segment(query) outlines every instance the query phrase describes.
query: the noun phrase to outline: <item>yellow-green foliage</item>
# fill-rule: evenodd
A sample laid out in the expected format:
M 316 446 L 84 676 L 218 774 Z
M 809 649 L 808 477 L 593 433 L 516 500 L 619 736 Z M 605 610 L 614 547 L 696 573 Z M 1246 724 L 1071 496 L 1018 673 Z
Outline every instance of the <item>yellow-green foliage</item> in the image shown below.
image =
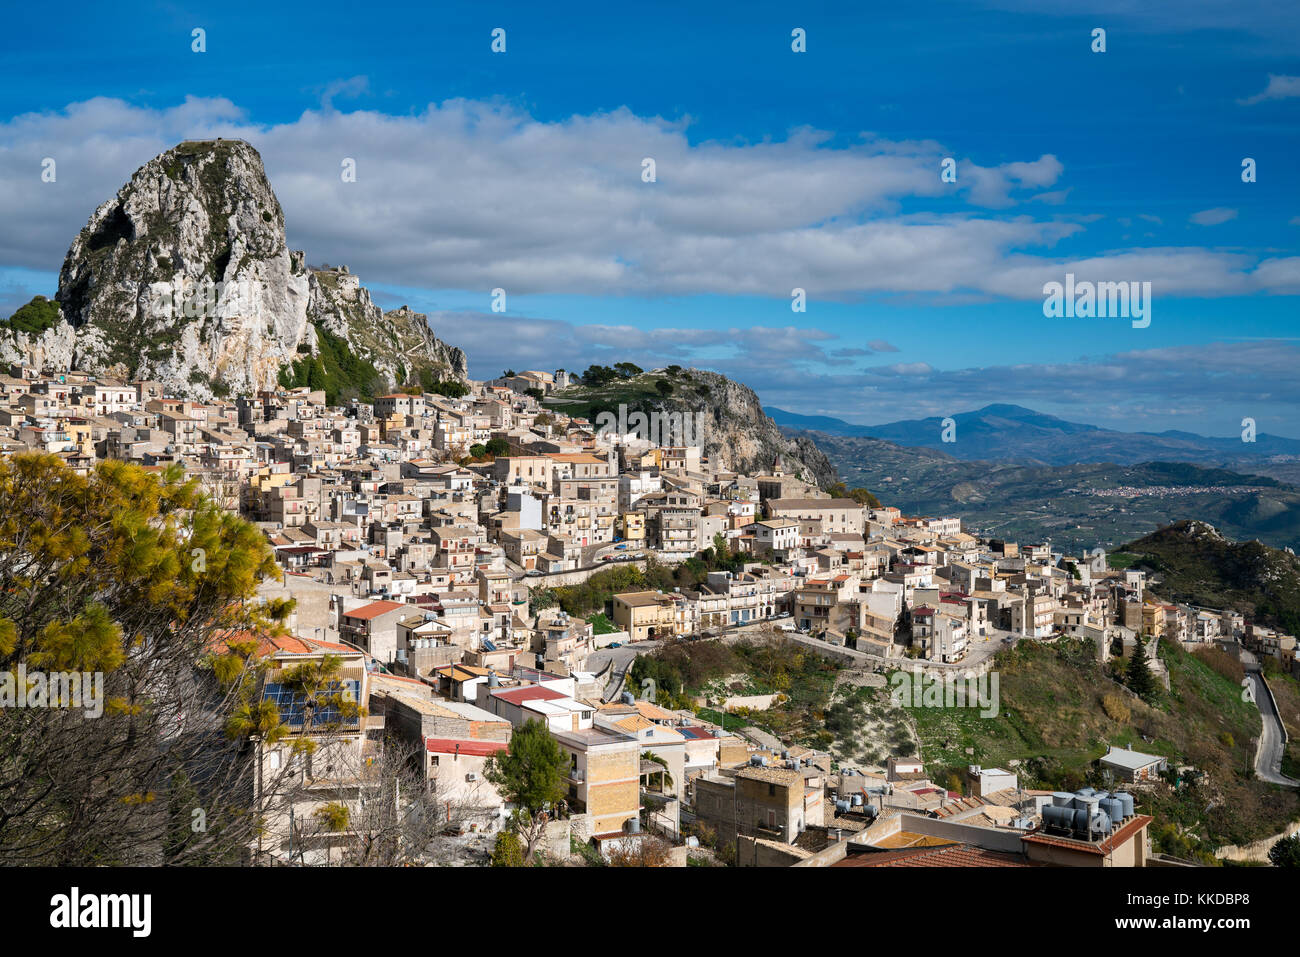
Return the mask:
M 229 863 L 248 845 L 250 748 L 224 746 L 204 734 L 185 734 L 216 718 L 271 739 L 283 733 L 274 705 L 257 700 L 265 665 L 258 655 L 262 637 L 275 632 L 288 604 L 267 608 L 252 600 L 263 577 L 279 577 L 272 551 L 259 529 L 217 506 L 179 467 L 156 471 L 121 462 L 102 462 L 80 475 L 57 456 L 31 453 L 0 459 L 0 671 L 96 672 L 96 700 L 102 693 L 102 712 L 94 720 L 68 721 L 58 709 L 0 709 L 0 863 L 110 865 L 131 862 L 146 847 L 173 861 Z M 201 767 L 208 827 L 203 838 L 175 840 L 173 835 L 189 831 L 189 807 L 177 804 L 176 773 L 189 766 Z
M 523 851 L 519 839 L 514 833 L 503 830 L 497 834 L 491 858 L 491 865 L 495 867 L 524 867 Z
M 350 813 L 347 806 L 339 802 L 334 802 L 320 807 L 314 812 L 325 830 L 336 833 L 346 830 L 350 819 Z
M 179 467 L 156 473 L 117 460 L 100 463 L 86 477 L 76 473 L 55 455 L 21 454 L 0 461 L 0 572 L 6 580 L 0 598 L 0 652 L 6 663 L 20 660 L 44 669 L 110 672 L 119 667 L 144 630 L 163 616 L 179 628 L 201 614 L 215 626 L 247 627 L 250 619 L 240 610 L 239 601 L 252 597 L 261 578 L 278 574 L 273 555 L 257 528 L 220 508 L 203 495 L 196 480 L 185 480 Z
M 1107 716 L 1113 720 L 1122 724 L 1127 724 L 1131 717 L 1131 708 L 1119 694 L 1105 694 L 1102 699 L 1102 707 Z

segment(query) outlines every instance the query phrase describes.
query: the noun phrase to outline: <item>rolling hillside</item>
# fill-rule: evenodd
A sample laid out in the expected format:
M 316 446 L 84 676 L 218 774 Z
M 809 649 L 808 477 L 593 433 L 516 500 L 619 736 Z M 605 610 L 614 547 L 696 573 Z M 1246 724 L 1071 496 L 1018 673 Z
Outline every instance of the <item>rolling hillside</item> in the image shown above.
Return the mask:
M 1272 477 L 1186 463 L 1150 462 L 1128 465 L 1096 463 L 1055 466 L 960 460 L 940 450 L 902 446 L 876 438 L 837 436 L 816 432 L 806 433 L 822 448 L 848 485 L 869 488 L 884 502 L 911 514 L 956 514 L 974 533 L 1023 541 L 1050 539 L 1055 547 L 1073 551 L 1115 547 L 1187 518 L 1211 522 L 1232 539 L 1258 539 L 1275 547 L 1300 546 L 1300 489 Z
M 1234 608 L 1248 617 L 1293 633 L 1300 631 L 1300 560 L 1293 554 L 1254 541 L 1232 542 L 1212 526 L 1202 521 L 1184 521 L 1161 529 L 1128 544 L 1112 556 L 1127 565 L 1150 569 L 1160 581 L 1159 592 L 1164 597 L 1197 605 Z

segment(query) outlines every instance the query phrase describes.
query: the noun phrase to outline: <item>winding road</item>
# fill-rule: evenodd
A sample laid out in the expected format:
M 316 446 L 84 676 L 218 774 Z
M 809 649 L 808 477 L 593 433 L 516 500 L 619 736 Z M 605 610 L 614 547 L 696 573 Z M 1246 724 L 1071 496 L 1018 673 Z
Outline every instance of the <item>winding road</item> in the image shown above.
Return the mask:
M 1285 739 L 1285 733 L 1271 695 L 1265 686 L 1258 662 L 1252 654 L 1243 651 L 1241 655 L 1242 663 L 1250 680 L 1254 699 L 1261 714 L 1263 726 L 1255 762 L 1255 772 L 1260 779 L 1276 784 L 1293 787 L 1300 787 L 1300 782 L 1281 774 L 1280 769 Z

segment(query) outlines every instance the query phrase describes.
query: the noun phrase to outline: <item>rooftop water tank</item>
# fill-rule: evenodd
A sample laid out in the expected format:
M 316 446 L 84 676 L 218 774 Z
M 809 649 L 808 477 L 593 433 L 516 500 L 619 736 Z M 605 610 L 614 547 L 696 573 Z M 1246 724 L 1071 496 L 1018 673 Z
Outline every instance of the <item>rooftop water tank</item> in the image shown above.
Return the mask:
M 1123 807 L 1122 801 L 1115 797 L 1106 797 L 1100 801 L 1100 811 L 1108 816 L 1109 820 L 1113 823 L 1117 823 L 1124 818 Z
M 1097 811 L 1092 813 L 1089 819 L 1088 834 L 1089 839 L 1100 839 L 1110 834 L 1112 827 L 1111 819 L 1104 811 Z
M 1053 805 L 1044 807 L 1042 815 L 1045 826 L 1049 828 L 1068 830 L 1073 830 L 1074 809 Z

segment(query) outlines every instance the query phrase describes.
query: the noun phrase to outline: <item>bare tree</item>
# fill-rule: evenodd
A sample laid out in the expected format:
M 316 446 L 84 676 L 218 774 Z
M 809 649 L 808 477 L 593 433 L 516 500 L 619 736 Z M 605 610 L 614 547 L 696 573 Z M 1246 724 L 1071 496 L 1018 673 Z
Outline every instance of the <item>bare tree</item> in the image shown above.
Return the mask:
M 356 780 L 353 798 L 321 806 L 306 819 L 297 819 L 294 845 L 299 848 L 298 862 L 306 862 L 305 847 L 324 842 L 330 849 L 329 857 L 347 866 L 403 866 L 452 862 L 463 853 L 459 835 L 471 826 L 486 823 L 493 818 L 493 808 L 467 800 L 461 795 L 441 794 L 426 778 L 420 763 L 424 758 L 417 746 L 387 738 L 382 746 L 363 756 L 360 766 L 352 766 L 343 774 Z M 301 791 L 292 798 L 310 797 Z

